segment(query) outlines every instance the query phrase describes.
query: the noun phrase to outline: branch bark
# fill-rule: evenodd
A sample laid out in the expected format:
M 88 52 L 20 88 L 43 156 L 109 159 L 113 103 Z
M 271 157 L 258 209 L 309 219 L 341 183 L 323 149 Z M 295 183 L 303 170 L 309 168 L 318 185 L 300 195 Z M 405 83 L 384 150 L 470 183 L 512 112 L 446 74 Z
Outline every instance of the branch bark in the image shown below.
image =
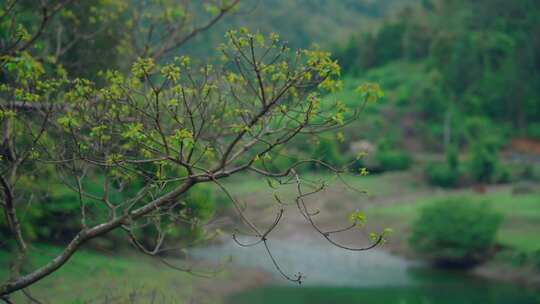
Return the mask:
M 20 223 L 17 218 L 14 203 L 13 193 L 11 188 L 6 179 L 2 176 L 0 176 L 0 183 L 3 189 L 4 195 L 4 202 L 3 206 L 5 213 L 7 219 L 8 225 L 12 232 L 16 241 L 17 247 L 17 253 L 15 258 L 11 266 L 11 276 L 14 277 L 18 276 L 20 273 L 20 269 L 26 255 L 27 247 L 23 237 Z
M 189 178 L 180 186 L 171 192 L 129 213 L 107 222 L 79 232 L 71 241 L 62 252 L 47 264 L 35 270 L 28 274 L 12 280 L 1 286 L 0 287 L 0 298 L 22 289 L 40 280 L 56 271 L 70 259 L 73 255 L 83 244 L 89 240 L 105 234 L 119 227 L 127 222 L 137 219 L 155 210 L 172 202 L 181 195 L 188 191 L 194 185 L 199 181 Z

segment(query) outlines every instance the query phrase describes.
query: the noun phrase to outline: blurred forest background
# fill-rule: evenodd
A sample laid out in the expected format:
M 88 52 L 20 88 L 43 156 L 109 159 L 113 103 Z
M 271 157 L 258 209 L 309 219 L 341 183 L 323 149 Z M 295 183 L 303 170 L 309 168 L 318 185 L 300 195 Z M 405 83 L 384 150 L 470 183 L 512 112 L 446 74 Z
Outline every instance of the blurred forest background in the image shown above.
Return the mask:
M 423 289 L 396 292 L 396 298 L 381 298 L 382 293 L 333 289 L 329 293 L 339 303 L 363 296 L 371 303 L 473 303 L 538 303 L 540 281 L 540 98 L 540 2 L 536 0 L 335 0 L 248 0 L 208 31 L 200 34 L 174 54 L 190 55 L 194 61 L 211 62 L 220 56 L 215 50 L 222 41 L 226 30 L 243 26 L 267 34 L 275 31 L 293 48 L 317 45 L 331 52 L 342 67 L 343 85 L 338 93 L 323 98 L 341 101 L 347 108 L 359 107 L 357 85 L 364 82 L 378 83 L 385 94 L 383 99 L 365 108 L 360 119 L 339 132 L 329 132 L 317 137 L 301 136 L 271 159 L 271 168 L 284 168 L 303 158 L 321 159 L 338 167 L 353 163 L 347 182 L 369 193 L 361 197 L 336 189 L 321 194 L 317 204 L 331 212 L 326 222 L 346 220 L 346 214 L 358 209 L 367 215 L 369 228 L 391 227 L 395 233 L 383 249 L 399 256 L 426 261 L 436 269 L 464 269 L 484 278 L 510 281 L 512 288 L 497 300 L 500 285 L 491 285 L 479 294 L 463 286 L 469 275 L 432 274 L 432 281 L 449 285 L 463 297 L 446 302 Z M 221 288 L 166 268 L 160 268 L 151 260 L 129 252 L 120 231 L 88 244 L 86 250 L 76 255 L 74 262 L 33 288 L 34 293 L 52 303 L 149 303 L 148 296 L 169 303 L 212 303 L 229 301 L 233 303 L 304 303 L 289 289 L 253 291 L 273 280 L 252 265 L 246 265 L 242 273 L 236 268 L 229 269 L 214 279 Z M 127 8 L 114 1 L 88 1 L 74 6 L 55 20 L 67 27 L 92 28 L 104 21 L 97 16 L 111 15 L 113 21 L 107 20 L 107 28 L 88 39 L 80 39 L 57 60 L 71 77 L 87 77 L 99 84 L 98 72 L 113 68 L 126 71 L 133 60 L 122 36 L 131 25 L 121 12 Z M 26 234 L 38 244 L 31 255 L 32 263 L 39 265 L 47 257 L 57 252 L 59 244 L 77 231 L 79 223 L 70 215 L 78 212 L 77 194 L 62 185 L 53 185 L 43 180 L 28 182 L 28 187 L 40 195 L 38 208 L 25 215 L 22 222 Z M 209 241 L 215 227 L 230 232 L 235 218 L 228 198 L 212 187 L 200 186 L 184 198 L 192 215 L 200 219 L 201 225 L 186 225 L 174 232 L 175 241 L 188 249 Z M 267 182 L 244 175 L 227 182 L 240 198 L 255 207 L 255 215 L 271 203 L 273 190 L 268 188 Z M 323 168 L 312 165 L 299 169 L 315 180 L 328 176 Z M 0 277 L 6 277 L 9 251 L 0 247 Z M 137 190 L 137 183 L 114 194 L 120 202 L 123 195 Z M 9 234 L 4 217 L 0 217 L 0 240 Z M 51 52 L 48 42 L 35 52 Z M 43 39 L 53 41 L 58 33 L 48 33 Z M 528 287 L 526 298 L 515 284 Z M 197 13 L 202 17 L 213 13 L 210 8 Z M 127 1 L 129 7 L 137 10 L 138 1 Z M 31 10 L 33 1 L 21 1 Z M 162 14 L 147 7 L 146 13 Z M 186 255 L 182 253 L 174 257 L 182 260 Z M 321 290 L 311 290 L 319 298 Z M 423 294 L 427 302 L 419 302 Z M 6 77 L 2 70 L 0 82 Z

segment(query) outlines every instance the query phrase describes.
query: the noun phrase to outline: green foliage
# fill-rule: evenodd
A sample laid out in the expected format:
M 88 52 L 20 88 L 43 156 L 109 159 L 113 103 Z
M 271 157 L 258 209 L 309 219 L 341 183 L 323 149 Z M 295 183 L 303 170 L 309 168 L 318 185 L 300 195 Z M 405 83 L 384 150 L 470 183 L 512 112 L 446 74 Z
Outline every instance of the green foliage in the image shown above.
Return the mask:
M 273 172 L 283 172 L 297 162 L 301 158 L 297 156 L 301 151 L 289 151 L 282 149 L 279 153 L 275 153 L 276 155 L 269 160 L 265 160 L 263 156 L 261 161 L 264 162 L 264 167 Z M 300 166 L 296 168 L 298 172 L 299 171 L 310 169 L 306 166 Z
M 343 158 L 339 151 L 339 147 L 338 142 L 334 139 L 325 136 L 321 136 L 315 146 L 312 152 L 311 158 L 319 160 L 325 163 L 335 167 L 339 167 L 343 162 Z M 315 169 L 321 169 L 325 170 L 325 168 L 318 164 L 314 164 L 313 167 Z
M 426 177 L 428 181 L 431 185 L 437 186 L 445 188 L 457 187 L 460 175 L 458 170 L 449 166 L 447 163 L 431 163 L 426 166 L 425 173 Z
M 341 88 L 341 68 L 330 53 L 319 48 L 291 51 L 277 34 L 264 35 L 241 28 L 227 32 L 225 42 L 218 47 L 221 56 L 212 63 L 192 62 L 188 56 L 179 56 L 164 64 L 151 51 L 133 61 L 130 68 L 95 72 L 90 69 L 91 79 L 71 78 L 53 59 L 42 63 L 28 51 L 0 57 L 2 83 L 0 97 L 5 101 L 5 110 L 0 112 L 0 122 L 6 127 L 0 165 L 5 174 L 2 178 L 2 190 L 13 197 L 13 207 L 21 220 L 22 232 L 30 245 L 32 241 L 65 243 L 79 237 L 84 241 L 99 237 L 100 245 L 118 245 L 117 231 L 143 251 L 158 250 L 162 244 L 175 248 L 190 246 L 209 237 L 203 225 L 215 215 L 216 207 L 212 188 L 203 185 L 249 169 L 267 177 L 265 164 L 270 164 L 280 171 L 289 167 L 291 159 L 285 158 L 285 147 L 298 133 L 316 137 L 324 131 L 338 129 L 356 119 L 360 111 L 350 109 L 340 100 L 323 101 L 322 97 Z M 338 167 L 342 159 L 335 140 L 324 137 L 314 152 L 314 158 Z M 357 87 L 355 94 L 361 103 L 373 103 L 384 95 L 377 84 L 369 83 Z M 13 245 L 18 234 L 14 213 L 6 212 L 0 223 L 0 233 Z M 11 202 L 3 205 L 11 211 Z M 154 14 L 142 17 L 153 19 Z
M 36 181 L 27 181 L 23 179 L 22 188 L 34 194 L 37 198 L 31 202 L 31 207 L 22 205 L 16 210 L 26 215 L 20 219 L 23 231 L 28 240 L 46 242 L 59 242 L 74 236 L 82 227 L 80 215 L 81 209 L 81 201 L 79 195 L 71 188 L 61 183 L 52 183 L 47 179 Z M 83 197 L 82 202 L 85 209 L 92 209 L 92 214 L 87 215 L 87 224 L 94 224 L 99 218 L 108 216 L 108 211 L 104 203 Z M 108 200 L 113 203 L 120 203 L 129 196 L 137 192 L 141 181 L 134 180 L 129 187 L 117 188 L 113 184 L 109 190 Z M 104 193 L 102 186 L 105 177 L 100 176 L 93 180 L 83 181 L 82 185 L 86 192 L 97 197 L 102 197 Z M 6 237 L 10 235 L 4 217 L 0 217 L 0 233 L 5 233 Z M 119 233 L 110 233 L 107 238 L 114 240 L 119 238 Z
M 376 150 L 374 154 L 374 164 L 371 165 L 367 164 L 370 169 L 374 169 L 376 171 L 395 171 L 406 170 L 411 166 L 412 162 L 412 157 L 406 152 L 399 149 L 397 144 L 395 138 L 391 136 L 388 136 L 381 139 Z M 361 158 L 360 162 L 361 168 L 363 165 L 363 161 Z
M 483 117 L 472 117 L 465 120 L 463 131 L 465 133 L 464 137 L 469 147 L 469 156 L 467 162 L 461 167 L 457 148 L 453 145 L 448 147 L 447 156 L 447 161 L 444 163 L 433 163 L 426 165 L 425 174 L 429 183 L 433 185 L 449 188 L 450 187 L 456 187 L 461 180 L 463 181 L 485 183 L 500 183 L 509 182 L 511 178 L 510 171 L 499 161 L 498 152 L 504 141 L 500 130 L 491 124 L 489 120 Z
M 382 150 L 376 152 L 376 159 L 379 165 L 381 171 L 396 171 L 405 170 L 409 168 L 412 164 L 412 160 L 411 156 L 407 153 L 402 151 L 396 150 Z
M 540 123 L 530 123 L 527 128 L 527 136 L 530 138 L 540 141 Z
M 413 224 L 409 242 L 410 246 L 419 253 L 437 262 L 465 265 L 478 262 L 486 259 L 490 249 L 494 244 L 496 233 L 502 219 L 500 215 L 491 210 L 488 204 L 473 201 L 466 198 L 449 198 L 424 207 L 421 211 L 420 215 Z
M 209 185 L 202 184 L 200 185 L 196 185 L 194 188 L 190 189 L 183 200 L 185 202 L 183 207 L 182 214 L 193 221 L 196 221 L 204 223 L 211 219 L 215 212 L 215 208 L 216 208 L 214 195 L 213 190 Z
M 495 259 L 500 262 L 507 264 L 509 264 L 514 267 L 518 267 L 523 268 L 523 267 L 532 266 L 532 268 L 536 270 L 540 269 L 540 257 L 539 255 L 540 251 L 524 252 L 525 251 L 516 250 L 512 248 L 505 248 L 495 256 Z
M 457 149 L 453 146 L 448 148 L 447 155 L 447 163 L 431 163 L 426 166 L 425 174 L 429 183 L 433 185 L 448 188 L 454 187 L 458 185 L 459 180 L 460 176 L 459 157 Z
M 447 161 L 449 168 L 453 169 L 454 170 L 458 170 L 459 168 L 459 153 L 458 149 L 454 146 L 450 146 L 449 148 L 448 146 L 447 157 Z
M 208 235 L 203 225 L 213 218 L 217 210 L 214 190 L 210 185 L 204 184 L 199 184 L 190 189 L 184 196 L 179 199 L 179 204 L 177 204 L 167 212 L 165 212 L 163 217 L 151 219 L 155 221 L 154 225 L 150 225 L 135 232 L 137 240 L 148 247 L 155 246 L 156 240 L 159 236 L 160 231 L 167 233 L 167 239 L 165 240 L 173 246 L 178 246 L 179 243 L 186 247 L 192 246 L 198 242 L 204 240 Z
M 429 56 L 431 46 L 433 39 L 434 30 L 428 22 L 418 22 L 409 24 L 406 28 L 402 38 L 403 50 L 404 57 L 405 57 L 411 60 L 420 60 Z
M 378 32 L 374 42 L 375 55 L 374 58 L 373 66 L 379 66 L 402 57 L 403 53 L 403 48 L 402 43 L 403 37 L 405 30 L 404 24 L 400 23 L 391 23 L 383 26 Z
M 534 266 L 537 270 L 540 270 L 540 250 L 536 250 L 531 256 L 531 259 Z
M 468 165 L 468 171 L 472 179 L 478 182 L 485 183 L 496 182 L 497 180 L 498 170 L 500 166 L 498 158 L 498 152 L 503 141 L 500 135 L 495 127 L 491 125 L 490 121 L 485 118 L 479 117 L 474 117 L 469 119 L 465 123 L 466 127 L 466 137 L 469 144 L 469 150 L 470 157 Z
M 365 69 L 381 66 L 394 60 L 401 58 L 403 55 L 403 47 L 402 42 L 405 31 L 405 25 L 400 22 L 396 23 L 392 22 L 383 25 L 376 34 L 365 33 L 358 37 L 351 38 L 348 43 L 344 48 L 336 50 L 335 55 L 342 64 L 345 72 L 353 72 L 355 67 Z
M 496 254 L 495 259 L 503 263 L 509 264 L 515 267 L 527 268 L 531 268 L 537 271 L 540 270 L 540 249 L 535 250 L 525 251 L 513 248 L 505 248 Z
M 540 166 L 533 164 L 524 164 L 522 165 L 517 165 L 513 167 L 516 173 L 515 173 L 519 179 L 527 180 L 532 181 L 540 181 Z
M 316 43 L 326 48 L 340 43 L 355 33 L 358 29 L 373 28 L 383 18 L 391 15 L 400 9 L 418 0 L 380 0 L 376 1 L 364 0 L 342 0 L 338 1 L 308 0 L 295 1 L 285 0 L 260 1 L 256 0 L 243 0 L 239 9 L 249 11 L 249 14 L 242 14 L 240 18 L 229 18 L 217 25 L 212 31 L 202 34 L 198 40 L 192 42 L 186 51 L 193 55 L 205 57 L 209 52 L 208 46 L 218 41 L 227 29 L 243 26 L 260 30 L 264 32 L 274 31 L 280 33 L 292 48 L 304 48 Z
M 534 123 L 540 119 L 540 73 L 538 68 L 540 60 L 539 40 L 535 38 L 540 35 L 538 24 L 540 13 L 539 2 L 531 0 L 519 1 L 486 0 L 474 1 L 423 1 L 421 8 L 403 10 L 398 16 L 378 29 L 375 33 L 365 32 L 358 34 L 336 53 L 346 72 L 352 75 L 364 75 L 369 81 L 373 70 L 384 70 L 400 61 L 423 66 L 421 81 L 417 81 L 407 90 L 403 90 L 404 85 L 381 84 L 391 99 L 400 99 L 407 108 L 407 113 L 414 111 L 422 121 L 420 127 L 424 141 L 431 147 L 441 149 L 440 139 L 444 132 L 445 115 L 451 109 L 454 113 L 451 124 L 452 136 L 456 139 L 463 136 L 461 128 L 463 120 L 470 116 L 485 117 L 494 122 L 496 126 L 511 127 L 509 134 L 514 135 L 526 134 L 534 138 L 536 133 Z M 411 70 L 397 70 L 385 77 L 390 79 L 402 76 L 401 84 L 410 83 L 418 76 Z M 469 12 L 477 12 L 473 17 Z

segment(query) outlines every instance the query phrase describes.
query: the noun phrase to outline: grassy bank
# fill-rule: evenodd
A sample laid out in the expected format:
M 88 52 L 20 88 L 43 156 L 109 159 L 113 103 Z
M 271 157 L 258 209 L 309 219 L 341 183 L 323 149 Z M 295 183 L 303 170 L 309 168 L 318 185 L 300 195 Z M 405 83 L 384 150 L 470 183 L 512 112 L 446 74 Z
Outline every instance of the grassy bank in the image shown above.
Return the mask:
M 62 268 L 48 277 L 34 285 L 30 289 L 32 295 L 44 303 L 188 303 L 195 291 L 197 282 L 193 276 L 166 267 L 156 260 L 131 252 L 122 254 L 114 253 L 104 253 L 87 250 L 83 250 L 76 253 L 72 259 Z M 41 245 L 31 248 L 28 265 L 36 266 L 43 265 L 59 252 L 59 247 Z M 7 275 L 9 256 L 7 252 L 0 250 L 0 278 L 5 279 Z M 17 293 L 13 298 L 14 303 L 26 303 L 26 299 L 21 293 Z
M 524 252 L 534 252 L 540 249 L 540 235 L 536 232 L 540 230 L 540 193 L 532 193 L 517 195 L 512 193 L 511 187 L 504 187 L 500 189 L 495 188 L 485 194 L 481 194 L 470 191 L 449 192 L 446 196 L 466 196 L 475 200 L 489 202 L 495 210 L 504 216 L 503 224 L 497 235 L 498 244 Z M 373 206 L 368 209 L 368 213 L 375 217 L 381 217 L 393 219 L 396 223 L 405 222 L 410 223 L 419 213 L 423 207 L 432 203 L 437 199 L 427 197 L 412 201 L 405 201 L 399 204 L 381 207 Z

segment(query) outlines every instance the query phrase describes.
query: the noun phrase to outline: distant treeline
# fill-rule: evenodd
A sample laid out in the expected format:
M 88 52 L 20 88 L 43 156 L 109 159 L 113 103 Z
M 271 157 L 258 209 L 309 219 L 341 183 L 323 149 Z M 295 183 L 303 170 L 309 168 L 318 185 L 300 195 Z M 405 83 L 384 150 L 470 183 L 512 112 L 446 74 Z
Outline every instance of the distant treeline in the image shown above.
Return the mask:
M 436 1 L 424 0 L 420 9 L 406 8 L 395 18 L 388 21 L 377 32 L 366 32 L 359 28 L 359 33 L 334 52 L 347 74 L 364 75 L 367 71 L 398 61 L 424 65 L 423 82 L 415 91 L 415 106 L 422 118 L 427 121 L 440 122 L 452 115 L 454 124 L 459 125 L 465 117 L 484 116 L 513 135 L 540 138 L 540 2 L 533 0 L 510 1 L 502 0 L 446 0 Z

